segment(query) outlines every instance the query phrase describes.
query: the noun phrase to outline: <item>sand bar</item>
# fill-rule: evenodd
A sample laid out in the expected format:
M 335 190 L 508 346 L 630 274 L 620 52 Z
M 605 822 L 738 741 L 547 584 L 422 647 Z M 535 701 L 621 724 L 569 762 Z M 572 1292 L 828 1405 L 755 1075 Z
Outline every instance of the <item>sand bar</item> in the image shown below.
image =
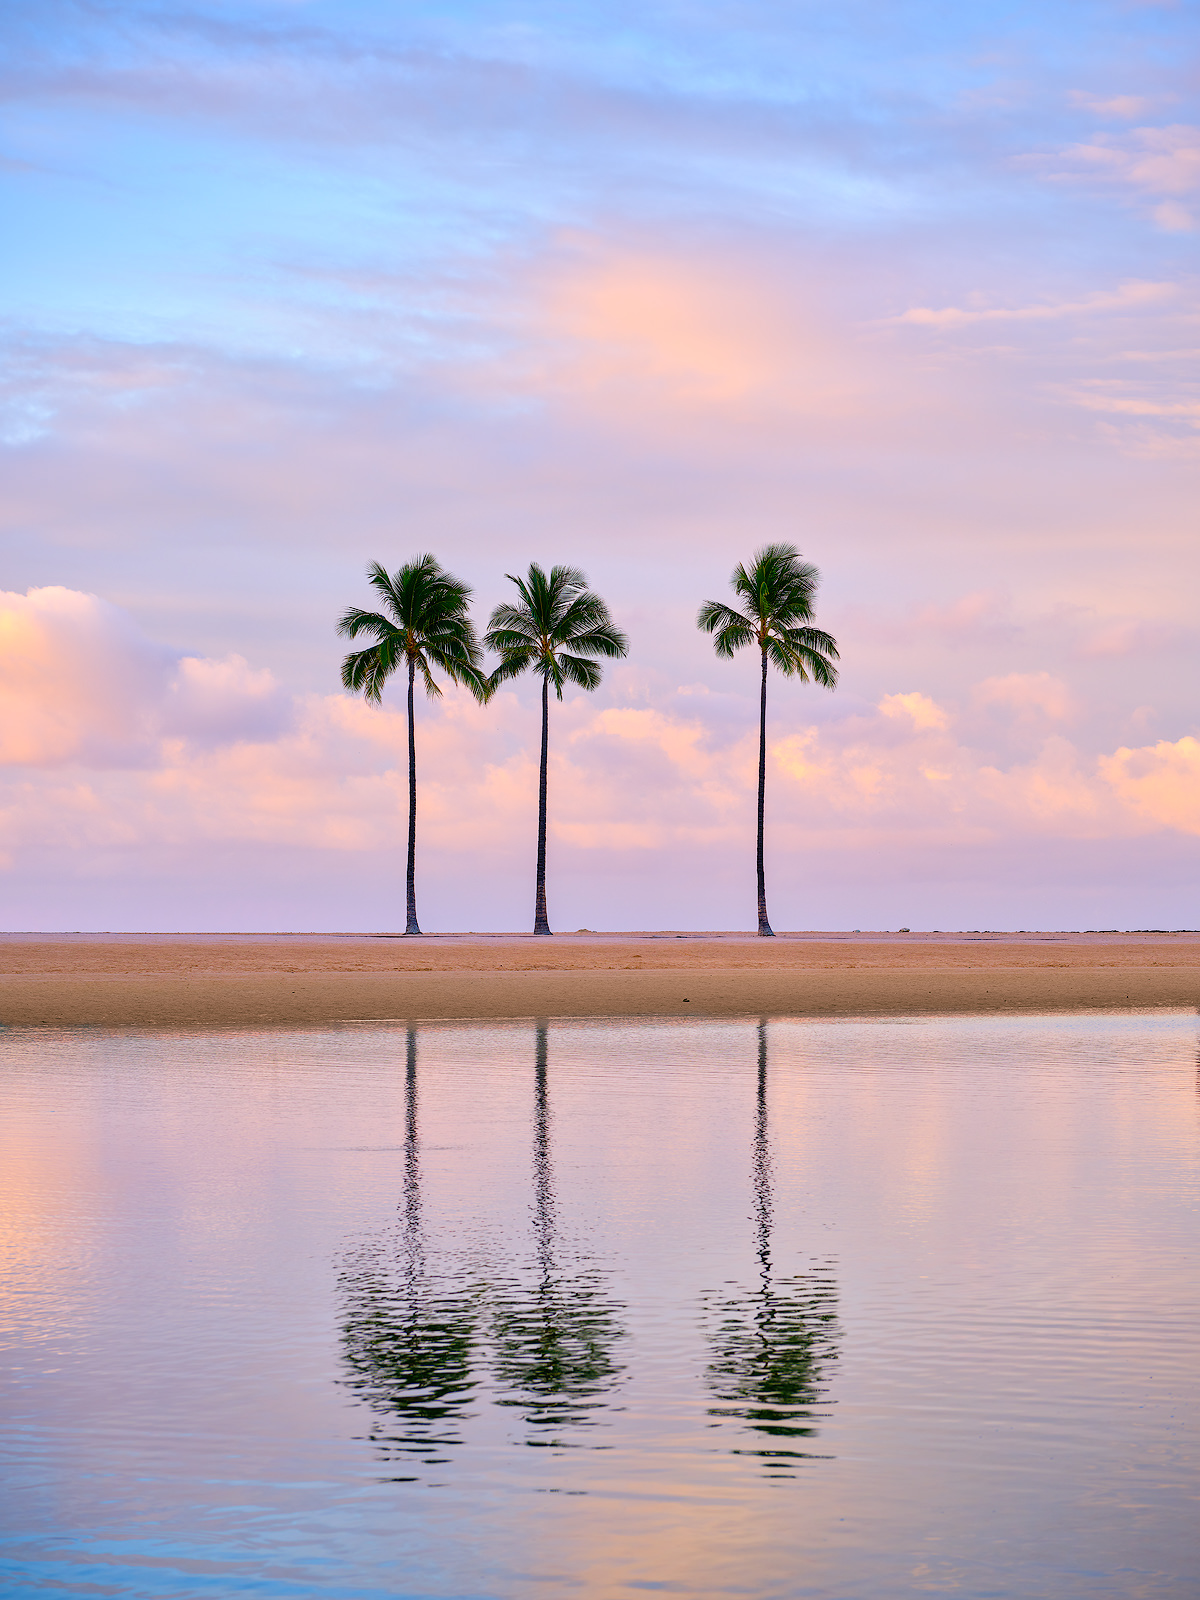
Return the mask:
M 451 934 L 408 940 L 388 935 L 0 935 L 0 1025 L 186 1027 L 307 1026 L 347 1021 L 642 1016 L 857 1016 L 1023 1013 L 1087 1010 L 1200 1007 L 1200 934 L 786 934 L 769 941 L 748 935 L 661 932 L 644 934 L 498 935 Z

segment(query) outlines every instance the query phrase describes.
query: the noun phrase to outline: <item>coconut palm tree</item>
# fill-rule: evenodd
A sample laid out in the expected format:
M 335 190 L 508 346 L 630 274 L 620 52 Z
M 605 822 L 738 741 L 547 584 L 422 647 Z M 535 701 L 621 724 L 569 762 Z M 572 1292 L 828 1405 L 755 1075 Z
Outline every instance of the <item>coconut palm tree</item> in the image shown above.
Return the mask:
M 535 561 L 524 578 L 507 575 L 519 591 L 519 604 L 499 604 L 491 614 L 483 643 L 500 654 L 502 660 L 488 680 L 488 692 L 531 667 L 542 679 L 542 720 L 539 795 L 539 819 L 534 934 L 551 935 L 546 908 L 545 877 L 547 814 L 548 694 L 552 684 L 561 703 L 566 682 L 593 691 L 602 679 L 596 657 L 616 658 L 627 655 L 627 637 L 614 625 L 604 601 L 587 589 L 585 575 L 576 568 L 555 565 L 548 575 Z
M 406 935 L 420 936 L 415 893 L 416 802 L 416 763 L 414 697 L 415 676 L 419 670 L 428 696 L 435 699 L 442 693 L 430 670 L 435 665 L 456 683 L 466 686 L 481 702 L 489 696 L 488 682 L 480 668 L 480 646 L 467 610 L 471 589 L 445 571 L 431 554 L 417 556 L 390 575 L 377 561 L 368 565 L 367 574 L 385 609 L 382 613 L 350 607 L 338 622 L 338 634 L 353 639 L 365 634 L 373 639 L 372 645 L 345 656 L 340 677 L 346 690 L 362 691 L 370 702 L 379 703 L 387 678 L 404 664 L 407 668 L 409 798 Z
M 802 561 L 795 545 L 780 543 L 767 545 L 756 552 L 749 568 L 739 563 L 731 578 L 732 587 L 745 604 L 742 611 L 712 600 L 702 604 L 697 617 L 698 628 L 713 635 L 717 656 L 732 657 L 742 646 L 757 645 L 761 653 L 760 745 L 758 778 L 757 857 L 759 936 L 774 936 L 768 918 L 765 893 L 764 838 L 767 678 L 769 660 L 784 674 L 834 689 L 838 675 L 832 663 L 840 657 L 833 636 L 810 625 L 819 575 L 815 565 Z

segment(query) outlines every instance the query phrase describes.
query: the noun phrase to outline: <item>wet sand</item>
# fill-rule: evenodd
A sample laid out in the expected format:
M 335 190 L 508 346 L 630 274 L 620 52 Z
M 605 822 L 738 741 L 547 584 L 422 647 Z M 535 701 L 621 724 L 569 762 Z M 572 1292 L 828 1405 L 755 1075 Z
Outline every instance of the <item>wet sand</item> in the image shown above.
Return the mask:
M 163 1027 L 307 1026 L 350 1021 L 642 1016 L 887 1016 L 1200 1007 L 1200 933 L 784 934 L 771 941 L 742 934 L 665 932 L 630 934 L 498 935 L 450 934 L 407 940 L 388 935 L 0 934 L 0 1025 Z

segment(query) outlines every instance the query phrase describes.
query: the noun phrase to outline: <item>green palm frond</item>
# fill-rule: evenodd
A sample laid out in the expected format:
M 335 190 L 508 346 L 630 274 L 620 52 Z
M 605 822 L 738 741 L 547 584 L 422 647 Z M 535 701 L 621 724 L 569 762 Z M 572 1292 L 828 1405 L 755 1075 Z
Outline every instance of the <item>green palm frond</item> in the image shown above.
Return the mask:
M 382 638 L 396 631 L 395 624 L 378 613 L 365 611 L 355 607 L 350 607 L 337 624 L 337 631 L 341 636 L 353 638 L 364 632 L 372 633 L 376 638 Z
M 627 654 L 628 644 L 625 634 L 615 626 L 604 600 L 588 589 L 585 575 L 575 567 L 555 566 L 548 573 L 534 561 L 525 576 L 506 574 L 518 591 L 519 603 L 496 605 L 483 638 L 485 645 L 499 653 L 501 661 L 488 680 L 491 689 L 531 668 L 543 675 L 561 700 L 564 687 L 568 682 L 591 691 L 602 681 L 600 669 L 586 657 L 618 658 Z
M 563 652 L 558 655 L 561 678 L 591 692 L 599 686 L 602 676 L 601 670 L 594 661 Z M 562 699 L 561 686 L 557 696 Z
M 534 656 L 531 650 L 523 653 L 514 650 L 505 654 L 501 662 L 488 677 L 489 694 L 494 693 L 496 688 L 504 682 L 519 676 L 532 663 Z
M 710 601 L 701 606 L 697 619 L 697 627 L 715 636 L 714 647 L 718 656 L 730 657 L 739 649 L 752 642 L 755 637 L 753 622 L 723 603 Z
M 816 566 L 802 560 L 795 546 L 776 542 L 758 549 L 749 565 L 738 564 L 731 577 L 732 588 L 745 604 L 741 611 L 719 601 L 705 601 L 697 615 L 697 627 L 713 636 L 716 655 L 727 658 L 746 646 L 757 645 L 784 676 L 796 676 L 832 689 L 839 678 L 834 663 L 840 656 L 833 636 L 810 625 L 820 576 Z
M 489 695 L 488 680 L 481 668 L 481 649 L 469 612 L 470 588 L 445 571 L 434 556 L 423 553 L 390 574 L 379 562 L 370 562 L 366 574 L 382 605 L 382 613 L 349 607 L 337 625 L 338 634 L 351 639 L 364 634 L 377 640 L 370 649 L 346 656 L 342 668 L 342 683 L 347 689 L 364 692 L 369 700 L 379 702 L 386 679 L 402 665 L 411 664 L 431 698 L 440 696 L 441 689 L 432 673 L 435 666 L 482 701 Z
M 372 649 L 348 654 L 342 663 L 341 680 L 344 688 L 353 692 L 363 692 L 369 701 L 379 702 L 386 674 L 380 675 L 378 649 Z

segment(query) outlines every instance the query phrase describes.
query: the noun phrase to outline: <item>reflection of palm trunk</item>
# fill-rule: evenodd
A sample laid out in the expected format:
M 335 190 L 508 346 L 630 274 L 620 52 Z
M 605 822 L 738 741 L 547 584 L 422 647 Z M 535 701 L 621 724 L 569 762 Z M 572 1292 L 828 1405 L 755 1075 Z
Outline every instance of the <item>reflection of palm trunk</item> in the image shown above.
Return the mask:
M 550 1114 L 548 1098 L 548 1028 L 544 1022 L 538 1022 L 536 1032 L 534 1137 L 533 1173 L 534 1179 L 534 1214 L 537 1249 L 544 1290 L 552 1282 L 554 1274 L 553 1250 L 554 1238 L 554 1202 L 550 1144 Z
M 415 1290 L 415 1284 L 424 1268 L 424 1254 L 422 1238 L 418 1125 L 417 1043 L 416 1030 L 410 1027 L 406 1035 L 405 1136 L 404 1167 L 404 1230 L 410 1290 Z
M 820 1272 L 773 1281 L 772 1254 L 773 1208 L 772 1165 L 769 1139 L 767 1027 L 764 1019 L 757 1028 L 757 1081 L 752 1158 L 756 1256 L 759 1269 L 758 1287 L 741 1293 L 709 1297 L 706 1316 L 713 1357 L 706 1375 L 717 1402 L 711 1415 L 740 1420 L 754 1433 L 768 1438 L 747 1450 L 734 1450 L 761 1458 L 771 1475 L 789 1475 L 792 1464 L 810 1454 L 794 1443 L 818 1432 L 811 1424 L 823 1395 L 823 1365 L 836 1357 L 835 1290 L 828 1273 Z
M 588 1424 L 620 1372 L 612 1347 L 624 1333 L 616 1317 L 620 1309 L 607 1298 L 603 1275 L 594 1268 L 575 1269 L 564 1277 L 558 1255 L 565 1249 L 558 1235 L 551 1142 L 552 1114 L 549 1101 L 548 1027 L 541 1021 L 536 1026 L 533 1123 L 533 1226 L 536 1278 L 528 1287 L 518 1279 L 496 1289 L 497 1308 L 493 1326 L 497 1377 L 508 1394 L 497 1403 L 521 1409 L 528 1424 L 541 1431 Z M 543 1436 L 529 1442 L 554 1443 Z
M 753 1176 L 757 1230 L 757 1246 L 763 1294 L 769 1294 L 771 1266 L 771 1235 L 773 1219 L 767 1096 L 767 1041 L 765 1020 L 760 1020 L 758 1027 L 758 1073 L 753 1165 Z
M 461 1427 L 474 1383 L 472 1371 L 477 1315 L 472 1289 L 429 1269 L 423 1227 L 418 1110 L 417 1033 L 410 1027 L 406 1033 L 404 1155 L 399 1250 L 389 1250 L 382 1242 L 361 1252 L 342 1269 L 341 1286 L 347 1303 L 342 1331 L 347 1386 L 371 1408 L 377 1421 L 370 1438 L 387 1453 L 442 1466 L 447 1458 L 435 1453 L 462 1443 Z

